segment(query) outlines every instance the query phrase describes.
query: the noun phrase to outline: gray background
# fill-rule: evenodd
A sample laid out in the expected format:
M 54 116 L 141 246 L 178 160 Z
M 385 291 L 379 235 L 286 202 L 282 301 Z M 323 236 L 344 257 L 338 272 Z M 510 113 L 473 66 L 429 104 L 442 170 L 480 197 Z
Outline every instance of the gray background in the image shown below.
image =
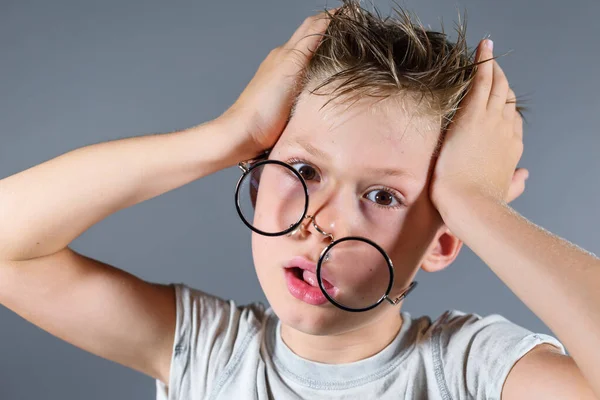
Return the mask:
M 1 0 L 0 9 L 0 179 L 78 147 L 112 139 L 185 128 L 216 117 L 234 101 L 270 49 L 286 41 L 303 19 L 328 3 L 308 0 L 162 1 L 153 0 L 53 1 Z M 517 95 L 528 94 L 532 110 L 525 131 L 525 151 L 521 165 L 531 169 L 526 193 L 512 205 L 529 219 L 595 253 L 600 253 L 598 238 L 600 192 L 597 174 L 600 170 L 599 97 L 597 28 L 600 2 L 579 0 L 571 1 L 473 0 L 469 1 L 417 0 L 403 3 L 436 30 L 441 16 L 447 31 L 451 31 L 457 15 L 456 6 L 468 9 L 470 46 L 489 32 L 498 54 L 514 48 L 514 53 L 500 61 Z M 249 233 L 238 219 L 233 206 L 233 188 L 239 172 L 233 167 L 116 214 L 94 226 L 74 242 L 74 249 L 152 281 L 185 283 L 240 302 L 264 300 L 251 261 Z M 53 337 L 0 306 L 0 399 L 147 399 L 155 397 L 154 381 L 116 364 L 88 354 Z M 443 310 L 454 308 L 481 314 L 499 313 L 532 330 L 547 333 L 551 331 L 466 247 L 448 270 L 433 274 L 419 273 L 420 286 L 405 302 L 405 311 L 437 317 Z M 390 2 L 381 0 L 376 3 L 385 15 L 389 11 Z

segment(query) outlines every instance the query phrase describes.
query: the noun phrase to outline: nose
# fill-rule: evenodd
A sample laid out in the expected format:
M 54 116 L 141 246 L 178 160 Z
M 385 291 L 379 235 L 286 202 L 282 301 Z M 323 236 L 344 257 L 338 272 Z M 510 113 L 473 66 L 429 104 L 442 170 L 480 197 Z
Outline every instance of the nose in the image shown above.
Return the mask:
M 304 222 L 310 224 L 315 231 L 331 241 L 335 240 L 332 232 L 335 224 L 334 222 L 331 222 L 330 227 L 331 229 L 328 228 L 327 231 L 323 230 L 316 221 L 316 220 L 315 216 L 307 215 Z M 307 228 L 310 229 L 310 226 Z
M 333 242 L 335 240 L 333 235 L 330 231 L 326 231 L 321 227 L 317 223 L 315 217 L 311 215 L 306 215 L 300 224 L 292 231 L 287 234 L 288 237 L 297 236 L 302 236 L 303 238 L 310 235 L 311 230 L 313 234 Z
M 332 242 L 336 239 L 344 236 L 348 236 L 348 229 L 343 229 L 347 221 L 343 220 L 345 215 L 348 217 L 350 213 L 348 209 L 340 202 L 345 196 L 338 190 L 334 190 L 332 195 L 326 195 L 326 193 L 311 193 L 309 200 L 310 205 L 309 212 L 297 228 L 287 236 L 297 235 L 304 237 L 313 234 L 317 240 L 321 239 L 328 242 Z

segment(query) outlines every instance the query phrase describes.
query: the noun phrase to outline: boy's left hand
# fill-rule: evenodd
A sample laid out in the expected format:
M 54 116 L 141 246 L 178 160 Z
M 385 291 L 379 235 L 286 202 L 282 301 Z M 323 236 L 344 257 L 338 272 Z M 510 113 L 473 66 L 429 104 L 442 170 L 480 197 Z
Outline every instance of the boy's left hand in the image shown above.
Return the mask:
M 437 209 L 441 211 L 451 207 L 450 201 L 467 201 L 473 196 L 483 197 L 502 203 L 508 203 L 522 194 L 524 190 L 524 183 L 529 173 L 524 169 L 515 169 L 523 153 L 522 126 L 523 122 L 514 102 L 507 103 L 508 100 L 514 101 L 515 94 L 510 88 L 504 73 L 495 60 L 479 64 L 471 89 L 462 101 L 461 106 L 449 128 L 436 164 L 430 187 L 430 197 Z M 488 48 L 485 40 L 480 43 L 477 53 L 477 60 L 485 60 L 493 57 L 492 49 Z

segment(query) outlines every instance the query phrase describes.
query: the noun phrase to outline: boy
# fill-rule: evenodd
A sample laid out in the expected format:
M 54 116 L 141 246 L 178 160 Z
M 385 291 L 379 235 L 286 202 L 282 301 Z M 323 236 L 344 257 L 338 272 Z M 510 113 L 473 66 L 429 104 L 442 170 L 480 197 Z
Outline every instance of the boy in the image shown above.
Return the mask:
M 387 26 L 348 0 L 334 15 L 308 18 L 285 45 L 272 51 L 235 104 L 216 120 L 178 133 L 134 138 L 84 147 L 0 181 L 0 209 L 4 210 L 0 232 L 0 302 L 42 328 L 74 345 L 157 378 L 158 398 L 181 399 L 220 398 L 546 398 L 595 398 L 599 395 L 600 297 L 596 289 L 600 280 L 599 259 L 534 226 L 506 205 L 524 190 L 525 170 L 514 171 L 522 152 L 522 124 L 506 79 L 496 61 L 484 61 L 475 69 L 467 58 L 463 32 L 455 46 L 446 47 L 445 38 L 430 32 L 427 36 L 404 20 Z M 147 283 L 115 268 L 73 252 L 67 245 L 84 231 L 108 215 L 260 154 L 270 148 L 268 158 L 293 167 L 309 185 L 309 217 L 288 234 L 272 237 L 252 233 L 253 257 L 259 280 L 272 309 L 256 304 L 242 307 L 181 285 L 166 286 Z M 464 241 L 563 341 L 574 358 L 566 356 L 561 343 L 549 336 L 533 334 L 495 315 L 483 318 L 450 310 L 434 322 L 425 317 L 413 319 L 397 305 L 383 304 L 365 312 L 351 313 L 304 296 L 315 286 L 315 265 L 323 248 L 336 238 L 366 235 L 385 250 L 394 264 L 393 298 L 402 298 L 419 268 L 435 272 L 452 263 Z M 256 222 L 270 218 L 264 204 L 281 193 L 261 185 L 256 197 Z M 304 294 L 290 290 L 290 268 L 303 268 Z M 493 58 L 486 40 L 478 48 L 477 61 Z

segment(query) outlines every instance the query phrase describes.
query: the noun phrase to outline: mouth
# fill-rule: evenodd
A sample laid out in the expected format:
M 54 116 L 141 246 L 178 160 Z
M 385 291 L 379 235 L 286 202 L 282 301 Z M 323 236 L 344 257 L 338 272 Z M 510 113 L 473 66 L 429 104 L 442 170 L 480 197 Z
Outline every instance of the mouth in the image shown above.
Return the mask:
M 284 266 L 284 273 L 288 289 L 292 296 L 309 304 L 316 305 L 327 303 L 327 299 L 320 289 L 316 273 L 316 264 L 301 256 L 297 256 L 288 261 Z M 329 296 L 333 297 L 337 293 L 337 289 L 331 282 L 326 279 L 326 276 L 322 276 L 323 286 Z

